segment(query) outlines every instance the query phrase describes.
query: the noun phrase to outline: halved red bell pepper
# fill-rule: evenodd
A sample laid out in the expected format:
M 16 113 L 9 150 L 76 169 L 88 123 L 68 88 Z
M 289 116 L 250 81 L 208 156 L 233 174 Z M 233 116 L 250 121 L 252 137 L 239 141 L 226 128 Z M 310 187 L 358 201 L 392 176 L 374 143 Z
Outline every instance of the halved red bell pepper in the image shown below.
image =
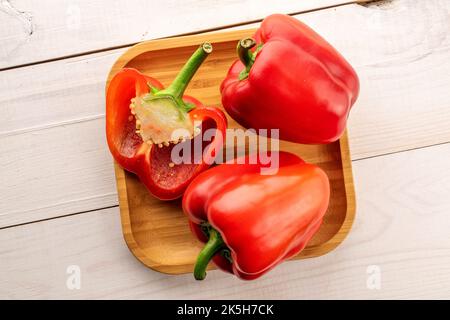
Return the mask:
M 267 167 L 260 162 L 251 165 L 248 157 L 243 161 L 235 161 L 231 164 L 219 165 L 201 174 L 191 182 L 183 197 L 183 209 L 190 221 L 191 229 L 198 239 L 206 243 L 199 255 L 194 271 L 195 279 L 202 280 L 206 275 L 205 270 L 211 258 L 219 268 L 248 280 L 258 278 L 281 262 L 298 254 L 305 246 L 319 228 L 328 206 L 330 190 L 328 178 L 325 172 L 315 165 L 306 163 L 295 155 L 285 152 L 273 152 L 270 156 L 279 158 L 279 168 L 261 175 L 261 168 Z
M 328 143 L 339 139 L 345 128 L 350 109 L 357 99 L 359 90 L 359 81 L 356 73 L 347 61 L 328 43 L 320 36 L 306 25 L 294 18 L 286 15 L 275 14 L 265 18 L 253 38 L 244 39 L 239 42 L 237 51 L 240 59 L 234 62 L 221 86 L 222 102 L 226 110 L 232 118 L 245 127 L 257 129 L 279 129 L 280 139 L 300 143 L 315 144 Z
M 180 197 L 191 180 L 210 165 L 210 159 L 202 158 L 200 162 L 183 163 L 175 165 L 171 158 L 171 152 L 176 144 L 194 144 L 196 139 L 202 139 L 201 135 L 197 135 L 193 138 L 195 131 L 216 128 L 216 135 L 221 134 L 221 139 L 214 138 L 209 145 L 201 141 L 206 154 L 214 157 L 214 151 L 222 147 L 227 124 L 225 115 L 217 108 L 203 106 L 196 98 L 182 95 L 190 80 L 212 49 L 210 43 L 205 43 L 197 49 L 168 88 L 164 89 L 161 83 L 157 80 L 145 75 L 134 69 L 126 68 L 120 71 L 112 78 L 107 89 L 106 100 L 106 134 L 109 148 L 114 158 L 125 170 L 135 173 L 153 195 L 163 200 L 170 200 Z M 185 134 L 174 137 L 174 132 L 181 129 Z M 194 120 L 199 122 L 201 129 L 195 127 Z

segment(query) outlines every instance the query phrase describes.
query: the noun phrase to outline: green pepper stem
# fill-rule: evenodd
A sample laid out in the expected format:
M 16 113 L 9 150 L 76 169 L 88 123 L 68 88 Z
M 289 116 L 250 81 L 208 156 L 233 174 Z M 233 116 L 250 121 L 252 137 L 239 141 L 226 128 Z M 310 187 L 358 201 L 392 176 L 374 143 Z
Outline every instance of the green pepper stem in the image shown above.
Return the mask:
M 237 53 L 239 58 L 244 65 L 248 68 L 249 68 L 249 66 L 252 62 L 252 52 L 249 50 L 254 47 L 256 44 L 255 40 L 251 38 L 246 38 L 239 41 L 237 47 Z
M 216 253 L 226 246 L 219 232 L 212 228 L 209 231 L 209 239 L 208 241 L 198 255 L 196 263 L 194 269 L 194 276 L 196 280 L 201 280 L 205 279 L 206 275 L 206 269 L 210 261 Z
M 181 98 L 189 83 L 192 78 L 201 65 L 207 57 L 212 51 L 212 46 L 209 42 L 205 42 L 197 49 L 185 64 L 169 87 L 160 91 L 159 94 L 166 94 L 171 95 L 176 98 Z
M 255 40 L 251 38 L 246 38 L 239 41 L 237 47 L 237 53 L 240 60 L 243 64 L 244 64 L 245 68 L 241 73 L 239 76 L 239 79 L 242 80 L 248 77 L 248 74 L 255 60 L 254 59 L 254 55 L 252 51 L 249 49 L 252 49 L 256 44 Z

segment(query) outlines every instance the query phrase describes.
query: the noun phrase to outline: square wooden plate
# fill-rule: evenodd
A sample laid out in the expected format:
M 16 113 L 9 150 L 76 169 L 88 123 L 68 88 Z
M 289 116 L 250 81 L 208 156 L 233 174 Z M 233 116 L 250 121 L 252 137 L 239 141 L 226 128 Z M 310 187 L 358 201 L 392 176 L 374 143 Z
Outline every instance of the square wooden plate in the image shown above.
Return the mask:
M 133 174 L 126 172 L 116 164 L 115 168 L 123 232 L 127 245 L 135 256 L 148 267 L 161 272 L 175 274 L 192 272 L 195 259 L 202 245 L 191 235 L 187 220 L 182 211 L 180 200 L 164 202 L 153 197 Z M 211 33 L 143 42 L 132 47 L 115 62 L 108 76 L 107 85 L 112 77 L 123 67 L 132 67 L 159 80 L 166 86 L 172 81 L 179 70 L 196 48 L 205 41 L 213 43 L 213 51 L 197 72 L 185 93 L 196 97 L 206 105 L 221 106 L 220 85 L 230 65 L 236 58 L 235 48 L 238 40 L 253 35 L 255 30 L 240 30 L 223 33 Z M 355 212 L 355 203 L 353 181 L 347 136 L 346 132 L 339 141 L 326 145 L 301 145 L 282 141 L 279 148 L 300 155 L 305 161 L 317 164 L 327 172 L 331 185 L 331 198 L 329 207 L 321 227 L 308 245 L 295 259 L 314 257 L 327 253 L 341 243 L 351 228 Z M 240 128 L 237 123 L 228 116 L 229 128 Z M 210 268 L 215 268 L 211 263 Z

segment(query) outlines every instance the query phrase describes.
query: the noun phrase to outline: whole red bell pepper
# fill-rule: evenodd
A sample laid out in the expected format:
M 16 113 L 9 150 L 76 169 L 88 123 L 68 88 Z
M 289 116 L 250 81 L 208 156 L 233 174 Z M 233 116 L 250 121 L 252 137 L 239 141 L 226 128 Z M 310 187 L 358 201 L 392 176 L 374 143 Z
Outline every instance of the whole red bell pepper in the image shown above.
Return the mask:
M 194 145 L 196 139 L 202 139 L 201 135 L 197 134 L 194 139 L 194 133 L 204 129 L 216 128 L 216 138 L 219 133 L 222 139 L 215 139 L 208 145 L 200 141 L 207 156 L 214 157 L 214 151 L 222 147 L 227 124 L 225 115 L 217 108 L 205 107 L 196 99 L 183 94 L 190 80 L 212 49 L 210 43 L 205 43 L 197 49 L 184 66 L 170 86 L 165 89 L 159 81 L 143 74 L 134 69 L 126 68 L 118 72 L 109 83 L 106 96 L 106 134 L 109 148 L 114 158 L 125 170 L 135 173 L 153 195 L 163 200 L 170 200 L 180 197 L 191 180 L 210 165 L 211 161 L 203 157 L 201 161 L 179 164 L 175 165 L 170 157 L 174 147 L 177 143 Z M 195 126 L 194 120 L 199 122 L 201 129 Z M 174 132 L 184 133 L 175 137 Z
M 325 172 L 315 165 L 306 163 L 295 155 L 285 152 L 272 152 L 271 157 L 279 156 L 279 169 L 261 175 L 261 168 L 266 167 L 259 162 L 249 165 L 248 157 L 241 161 L 219 165 L 197 176 L 188 187 L 183 197 L 183 209 L 190 221 L 191 229 L 198 239 L 206 243 L 199 255 L 194 270 L 194 275 L 197 280 L 204 280 L 206 268 L 211 258 L 219 268 L 232 273 L 243 279 L 256 279 L 283 261 L 298 254 L 319 228 L 328 206 L 330 190 L 328 178 Z
M 343 133 L 350 110 L 358 96 L 359 82 L 357 75 L 348 62 L 325 40 L 306 25 L 294 18 L 286 15 L 275 14 L 266 18 L 254 35 L 254 39 L 250 38 L 239 41 L 237 52 L 240 59 L 234 62 L 221 85 L 222 103 L 231 117 L 244 127 L 258 129 L 279 129 L 279 134 L 281 139 L 299 143 L 315 144 L 328 143 L 337 140 Z

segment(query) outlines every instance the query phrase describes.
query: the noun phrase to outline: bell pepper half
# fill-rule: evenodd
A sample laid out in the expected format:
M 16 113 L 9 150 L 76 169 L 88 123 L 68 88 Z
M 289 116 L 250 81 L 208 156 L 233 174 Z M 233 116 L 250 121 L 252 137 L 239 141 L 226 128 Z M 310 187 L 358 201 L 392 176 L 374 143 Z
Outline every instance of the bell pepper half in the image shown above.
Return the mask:
M 296 19 L 287 15 L 275 14 L 265 18 L 253 38 L 242 39 L 238 44 L 237 51 L 239 59 L 233 63 L 221 85 L 222 102 L 226 110 L 233 119 L 246 128 L 263 129 L 279 129 L 279 135 L 281 139 L 298 143 L 315 144 L 329 143 L 339 139 L 345 128 L 350 109 L 357 99 L 359 91 L 359 81 L 357 75 L 349 63 L 327 42 L 309 27 Z
M 278 157 L 279 169 L 262 175 L 261 168 L 266 167 L 258 160 L 254 165 L 248 160 L 248 156 L 242 161 L 235 161 L 217 166 L 197 176 L 188 187 L 183 197 L 183 209 L 189 219 L 192 232 L 205 245 L 199 254 L 194 270 L 194 276 L 198 281 L 206 277 L 206 268 L 211 258 L 218 267 L 243 279 L 251 280 L 259 277 L 283 261 L 297 255 L 306 245 L 319 228 L 328 206 L 330 193 L 329 181 L 325 172 L 315 165 L 306 163 L 294 154 L 283 152 L 272 152 L 271 157 Z
M 216 138 L 219 133 L 222 139 L 213 138 L 211 143 L 200 142 L 206 156 L 213 157 L 216 150 L 222 147 L 227 124 L 225 115 L 217 108 L 203 106 L 196 98 L 183 95 L 188 83 L 212 49 L 210 43 L 203 43 L 194 53 L 183 67 L 170 86 L 164 89 L 162 84 L 157 80 L 141 73 L 135 69 L 129 68 L 122 69 L 111 80 L 107 89 L 106 100 L 106 135 L 109 148 L 116 162 L 126 170 L 135 173 L 152 194 L 161 200 L 170 200 L 180 197 L 191 180 L 201 172 L 208 168 L 211 163 L 210 159 L 203 158 L 199 162 L 192 161 L 175 165 L 171 158 L 172 149 L 178 144 L 191 144 L 193 149 L 196 139 L 202 139 L 202 135 L 198 133 L 207 129 L 216 128 Z

